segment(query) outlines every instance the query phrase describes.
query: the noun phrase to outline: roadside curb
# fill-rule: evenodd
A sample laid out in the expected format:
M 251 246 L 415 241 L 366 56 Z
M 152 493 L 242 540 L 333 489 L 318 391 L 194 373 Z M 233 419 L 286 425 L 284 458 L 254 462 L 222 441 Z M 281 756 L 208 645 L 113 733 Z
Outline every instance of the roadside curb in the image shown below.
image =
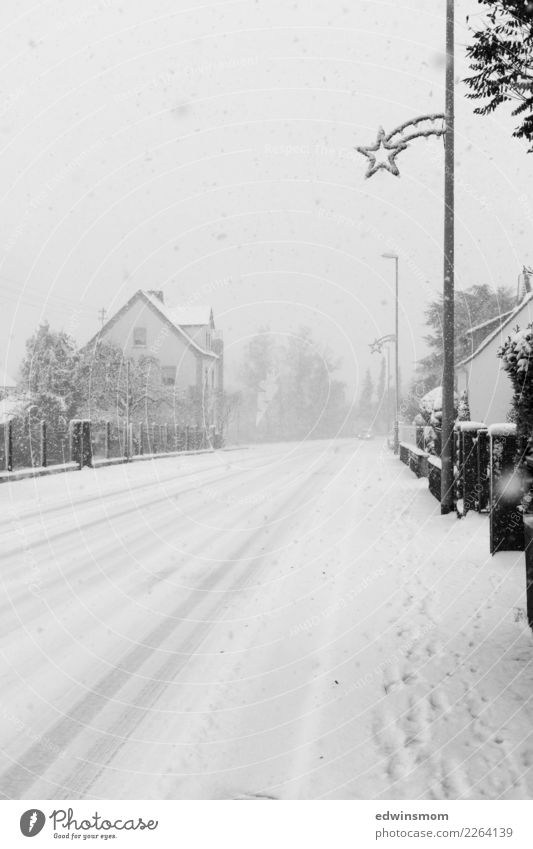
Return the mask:
M 9 471 L 0 472 L 0 483 L 5 483 L 7 482 L 39 477 L 73 471 L 79 471 L 79 464 L 74 462 L 43 467 L 36 467 L 29 469 L 23 469 L 9 472 Z
M 172 452 L 138 455 L 131 458 L 120 457 L 94 460 L 91 466 L 85 468 L 91 468 L 95 470 L 106 467 L 128 464 L 136 462 L 176 457 L 184 457 L 205 454 L 212 454 L 243 450 L 248 450 L 250 446 L 234 446 L 215 450 L 211 448 Z M 74 462 L 49 466 L 0 472 L 0 484 L 16 481 L 75 471 L 80 471 L 79 463 Z

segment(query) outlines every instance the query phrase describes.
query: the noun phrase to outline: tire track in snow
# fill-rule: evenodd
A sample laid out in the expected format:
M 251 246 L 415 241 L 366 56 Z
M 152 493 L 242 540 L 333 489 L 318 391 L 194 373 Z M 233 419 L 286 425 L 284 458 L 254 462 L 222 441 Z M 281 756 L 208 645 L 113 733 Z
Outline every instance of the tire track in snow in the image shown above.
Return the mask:
M 0 797 L 5 798 L 22 798 L 47 769 L 59 759 L 70 742 L 78 736 L 157 650 L 176 629 L 176 622 L 189 617 L 192 612 L 190 598 L 176 606 L 166 618 L 148 634 L 144 644 L 136 646 L 125 654 L 119 664 L 115 666 L 98 681 L 92 691 L 77 702 L 66 716 L 56 722 L 41 741 L 36 742 L 23 753 L 21 760 L 0 775 Z M 150 704 L 143 706 L 141 716 L 136 708 L 127 709 L 118 721 L 128 737 L 144 717 L 144 713 L 157 699 L 168 684 L 166 680 L 162 685 L 147 686 L 141 693 Z M 302 481 L 298 481 L 298 489 L 281 503 L 269 521 L 273 521 L 286 510 L 293 501 L 302 499 L 302 487 L 305 492 L 316 485 L 313 471 L 302 486 Z M 121 738 L 94 744 L 98 749 L 101 745 L 109 763 L 124 742 L 122 733 Z M 198 647 L 203 641 L 208 630 L 214 626 L 214 622 L 208 622 L 196 627 L 197 635 L 190 638 Z M 213 575 L 209 574 L 197 590 L 208 592 L 213 590 Z M 253 538 L 241 545 L 232 559 L 239 559 L 254 543 Z M 223 594 L 213 606 L 213 613 L 222 608 L 226 601 Z M 180 654 L 179 660 L 173 655 L 165 664 L 178 664 L 174 674 L 179 674 Z M 80 782 L 80 772 L 79 768 L 67 779 L 72 782 Z M 91 777 L 86 776 L 87 788 L 94 780 L 95 766 L 91 765 Z M 224 579 L 226 572 L 222 569 L 215 581 L 215 586 Z M 321 466 L 329 461 L 329 456 L 325 455 Z M 259 555 L 259 565 L 263 562 L 264 556 Z
M 92 747 L 83 759 L 83 765 L 75 769 L 61 784 L 67 787 L 69 797 L 84 798 L 98 778 L 109 766 L 118 753 L 128 742 L 130 737 L 168 687 L 185 668 L 211 632 L 219 623 L 223 617 L 222 612 L 227 605 L 224 593 L 212 603 L 207 611 L 203 612 L 203 620 L 198 623 L 180 646 L 180 652 L 171 654 L 157 672 L 157 676 L 147 683 L 136 697 L 135 705 L 127 707 Z M 285 499 L 269 517 L 269 522 L 276 521 L 295 500 L 299 500 L 315 487 L 314 473 L 309 479 L 299 486 L 298 490 Z M 254 560 L 243 586 L 241 577 L 238 578 L 239 590 L 250 584 L 265 565 L 265 555 L 259 554 Z M 243 543 L 225 564 L 240 560 L 250 549 L 256 547 L 259 541 L 254 538 Z M 230 585 L 224 592 L 236 590 L 235 585 Z M 222 582 L 225 575 L 218 575 L 217 584 Z
M 34 526 L 38 538 L 28 543 L 32 549 L 39 548 L 65 536 L 88 529 L 92 529 L 100 524 L 123 518 L 128 518 L 133 510 L 141 508 L 152 507 L 181 495 L 187 496 L 201 491 L 211 483 L 220 483 L 220 473 L 212 478 L 203 481 L 197 486 L 174 492 L 165 491 L 162 495 L 160 494 L 125 507 L 121 504 L 119 509 L 110 512 L 106 512 L 104 516 L 97 516 L 96 518 L 84 520 L 82 516 L 75 514 L 76 522 L 73 526 L 67 528 L 61 527 L 54 533 L 47 533 L 42 537 L 42 525 Z M 20 543 L 10 548 L 3 545 L 3 554 L 6 558 L 11 556 L 20 555 L 21 548 Z M 97 510 L 102 509 L 103 503 L 108 503 L 105 494 L 97 499 L 92 506 Z M 250 475 L 250 469 L 237 469 L 229 473 L 233 478 L 237 476 Z M 269 469 L 260 469 L 260 475 L 269 474 Z M 82 515 L 85 512 L 83 502 L 80 506 Z M 6 532 L 5 537 L 12 536 L 12 532 Z M 131 488 L 125 490 L 128 494 Z M 26 538 L 31 535 L 27 533 Z M 176 482 L 180 482 L 179 478 Z
M 182 482 L 191 478 L 196 479 L 203 474 L 217 470 L 218 474 L 214 479 L 218 480 L 223 463 L 219 462 L 217 464 L 207 467 L 196 469 L 189 474 L 181 474 L 179 467 L 170 475 L 163 475 L 152 481 L 145 481 L 141 483 L 124 485 L 111 490 L 99 490 L 96 495 L 83 496 L 75 499 L 71 498 L 37 508 L 32 508 L 28 510 L 15 510 L 15 505 L 11 503 L 11 518 L 7 519 L 0 518 L 0 530 L 11 525 L 14 519 L 18 521 L 25 521 L 32 518 L 39 518 L 77 506 L 84 507 L 89 504 L 100 501 L 103 497 L 107 499 L 113 496 L 119 496 L 126 490 L 133 492 L 140 490 L 145 491 L 154 487 L 158 487 L 165 483 L 175 481 Z M 96 468 L 89 470 L 83 470 L 83 474 L 94 473 L 95 477 L 100 472 L 105 472 L 109 467 Z M 116 468 L 127 469 L 129 473 L 140 468 L 136 465 L 125 464 Z M 251 462 L 257 462 L 257 457 L 247 453 L 244 459 Z M 185 454 L 170 458 L 164 458 L 169 460 L 174 459 L 179 460 L 194 456 Z M 34 479 L 33 483 L 46 482 L 46 478 Z M 153 461 L 158 463 L 158 469 L 162 463 L 161 458 Z M 221 459 L 225 463 L 229 462 L 222 453 Z M 21 482 L 14 482 L 17 487 Z M 212 452 L 215 457 L 218 452 Z M 0 540 L 4 535 L 0 533 Z M 283 457 L 283 452 L 278 453 Z M 251 471 L 249 468 L 243 471 Z M 274 457 L 279 455 L 275 452 Z
M 235 475 L 250 474 L 250 470 L 236 470 L 220 480 L 220 476 L 205 481 L 200 485 L 191 489 L 172 492 L 166 491 L 165 495 L 148 501 L 138 501 L 133 506 L 114 513 L 108 513 L 88 522 L 65 528 L 54 536 L 41 540 L 40 544 L 51 542 L 61 542 L 61 552 L 54 550 L 54 559 L 72 554 L 72 567 L 67 572 L 69 580 L 74 580 L 86 571 L 86 564 L 80 560 L 79 553 L 80 541 L 78 537 L 86 530 L 92 530 L 99 524 L 115 522 L 119 519 L 124 520 L 128 536 L 128 545 L 133 540 L 129 522 L 132 512 L 156 506 L 162 502 L 201 493 L 207 484 L 216 482 L 220 486 L 222 498 L 236 491 L 241 491 L 242 484 L 234 481 Z M 8 593 L 9 599 L 0 604 L 0 614 L 10 609 L 19 602 L 30 606 L 34 600 L 26 585 L 16 596 Z M 113 527 L 114 537 L 110 544 L 109 538 L 103 536 L 101 545 L 107 554 L 111 551 L 121 552 L 124 548 L 124 539 L 117 535 L 117 527 Z M 3 550 L 4 558 L 14 560 L 13 568 L 20 580 L 20 545 L 13 552 Z M 41 591 L 49 593 L 66 580 L 63 572 L 47 582 Z M 175 504 L 171 504 L 169 509 L 158 516 L 158 525 L 165 526 L 169 517 L 174 516 L 176 512 Z M 206 510 L 204 504 L 199 504 L 187 511 L 187 519 Z M 213 503 L 210 509 L 210 518 L 219 511 L 226 509 L 227 505 Z M 146 525 L 141 523 L 133 537 L 141 538 L 146 532 Z M 257 484 L 259 478 L 269 474 L 269 469 L 263 469 L 253 482 Z M 6 574 L 2 573 L 4 588 L 10 571 Z M 94 555 L 91 551 L 91 558 L 94 562 Z M 96 579 L 101 578 L 101 574 L 97 574 Z M 0 636 L 5 633 L 0 629 Z M 32 551 L 36 545 L 31 545 Z M 152 523 L 149 530 L 153 530 Z

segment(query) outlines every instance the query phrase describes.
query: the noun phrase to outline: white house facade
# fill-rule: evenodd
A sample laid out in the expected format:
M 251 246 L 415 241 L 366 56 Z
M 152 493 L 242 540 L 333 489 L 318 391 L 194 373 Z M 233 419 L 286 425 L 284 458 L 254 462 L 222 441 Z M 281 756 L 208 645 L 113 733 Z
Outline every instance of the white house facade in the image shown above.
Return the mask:
M 120 348 L 125 358 L 139 359 L 144 356 L 157 358 L 161 367 L 162 382 L 178 394 L 194 389 L 200 397 L 220 395 L 223 389 L 223 345 L 221 334 L 216 331 L 212 310 L 208 306 L 172 307 L 165 304 L 163 292 L 151 290 L 138 290 L 122 308 L 106 322 L 98 333 L 87 343 L 86 348 L 99 342 L 108 342 Z
M 511 408 L 512 394 L 512 386 L 509 377 L 501 367 L 501 362 L 497 355 L 498 349 L 517 325 L 522 329 L 533 321 L 533 292 L 527 292 L 519 305 L 500 322 L 496 328 L 485 337 L 472 355 L 461 362 L 456 367 L 457 392 L 460 396 L 466 389 L 468 397 L 471 419 L 484 422 L 488 425 L 505 421 Z

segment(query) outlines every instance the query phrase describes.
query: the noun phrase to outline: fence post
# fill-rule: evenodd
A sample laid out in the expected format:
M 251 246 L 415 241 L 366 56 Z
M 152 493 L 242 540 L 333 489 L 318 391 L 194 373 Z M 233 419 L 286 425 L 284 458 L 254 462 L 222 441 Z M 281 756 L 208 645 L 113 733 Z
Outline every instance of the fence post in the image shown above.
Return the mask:
M 490 448 L 488 429 L 484 426 L 478 433 L 476 449 L 476 463 L 477 487 L 478 497 L 476 503 L 476 510 L 480 512 L 488 509 L 490 496 L 489 491 L 490 474 L 489 470 L 490 460 L 489 450 Z
M 70 461 L 78 463 L 80 470 L 85 466 L 92 466 L 92 460 L 91 429 L 89 420 L 71 420 L 69 427 L 69 447 Z
M 186 425 L 184 429 L 185 433 L 185 445 L 184 450 L 188 452 L 190 444 L 189 425 Z
M 13 471 L 13 424 L 10 418 L 4 426 L 5 452 L 5 467 L 7 471 Z
M 478 444 L 479 432 L 485 427 L 483 423 L 477 422 L 466 421 L 460 423 L 461 433 L 461 453 L 462 487 L 461 496 L 463 500 L 463 514 L 465 517 L 470 510 L 476 508 L 479 497 L 478 454 Z
M 500 551 L 524 551 L 524 540 L 523 519 L 519 508 L 521 496 L 521 486 L 517 486 L 520 476 L 515 464 L 516 445 L 516 425 L 506 423 L 491 425 L 488 430 L 490 439 L 490 554 Z
M 110 453 L 110 422 L 105 420 L 104 425 L 104 453 L 105 459 L 109 459 Z
M 144 433 L 144 429 L 143 422 L 139 422 L 139 455 L 143 455 L 144 451 L 143 443 Z
M 78 420 L 71 420 L 69 427 L 69 456 L 70 462 L 77 462 L 80 469 L 82 468 L 81 457 L 81 422 Z
M 43 468 L 47 466 L 47 425 L 45 420 L 41 420 L 40 425 L 40 464 Z
M 134 456 L 133 443 L 133 423 L 129 421 L 127 428 L 128 452 L 128 458 L 130 459 Z
M 528 624 L 533 630 L 533 515 L 526 513 L 523 518 L 524 528 L 525 557 L 526 573 L 526 596 Z

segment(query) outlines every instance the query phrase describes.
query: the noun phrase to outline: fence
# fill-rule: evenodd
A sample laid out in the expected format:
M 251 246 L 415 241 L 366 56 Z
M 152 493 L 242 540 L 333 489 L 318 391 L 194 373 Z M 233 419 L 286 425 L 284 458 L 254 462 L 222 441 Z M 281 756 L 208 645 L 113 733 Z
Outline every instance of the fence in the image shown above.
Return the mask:
M 0 425 L 0 468 L 8 472 L 26 469 L 48 468 L 74 462 L 81 466 L 90 465 L 95 461 L 118 459 L 128 460 L 143 455 L 148 456 L 198 450 L 219 449 L 223 446 L 222 434 L 213 427 L 183 426 L 154 423 L 137 423 L 128 425 L 124 422 L 74 420 L 62 427 L 52 428 L 44 421 L 27 418 L 13 419 Z
M 69 461 L 70 453 L 68 423 L 63 426 L 49 427 L 45 421 L 25 419 L 13 419 L 0 425 L 0 468 L 9 471 L 16 469 L 42 467 L 63 464 Z
M 492 425 L 488 429 L 482 422 L 456 422 L 454 433 L 454 492 L 457 515 L 466 517 L 470 511 L 489 512 L 489 548 L 491 554 L 504 551 L 524 551 L 526 571 L 526 600 L 528 624 L 533 630 L 533 450 L 533 437 L 530 438 L 524 453 L 518 451 L 517 425 L 509 423 Z M 418 429 L 403 427 L 401 437 L 400 458 L 413 469 L 413 454 L 418 450 L 419 436 Z M 441 496 L 441 462 L 439 457 L 429 455 L 427 459 L 428 490 L 439 501 Z
M 423 426 L 399 424 L 399 450 L 400 460 L 410 467 L 411 470 L 419 477 L 428 477 L 428 468 L 427 464 L 429 453 L 426 446 L 426 436 L 428 429 Z
M 106 459 L 188 451 L 222 447 L 220 434 L 214 427 L 204 428 L 197 426 L 183 426 L 153 423 L 149 424 L 142 422 L 129 424 L 102 421 L 91 423 L 91 433 L 92 455 L 94 459 Z
M 517 468 L 515 424 L 494 425 L 489 430 L 482 422 L 457 422 L 454 432 L 454 495 L 456 511 L 459 516 L 465 516 L 471 511 L 488 512 L 490 517 L 490 551 L 522 550 L 524 546 L 522 515 L 520 507 L 522 492 Z M 427 476 L 429 492 L 439 501 L 441 496 L 441 463 L 435 449 L 439 447 L 440 432 L 437 428 L 404 427 L 402 436 L 410 437 L 410 441 L 400 441 L 400 458 L 419 476 Z M 532 540 L 532 577 L 533 581 L 533 544 Z

